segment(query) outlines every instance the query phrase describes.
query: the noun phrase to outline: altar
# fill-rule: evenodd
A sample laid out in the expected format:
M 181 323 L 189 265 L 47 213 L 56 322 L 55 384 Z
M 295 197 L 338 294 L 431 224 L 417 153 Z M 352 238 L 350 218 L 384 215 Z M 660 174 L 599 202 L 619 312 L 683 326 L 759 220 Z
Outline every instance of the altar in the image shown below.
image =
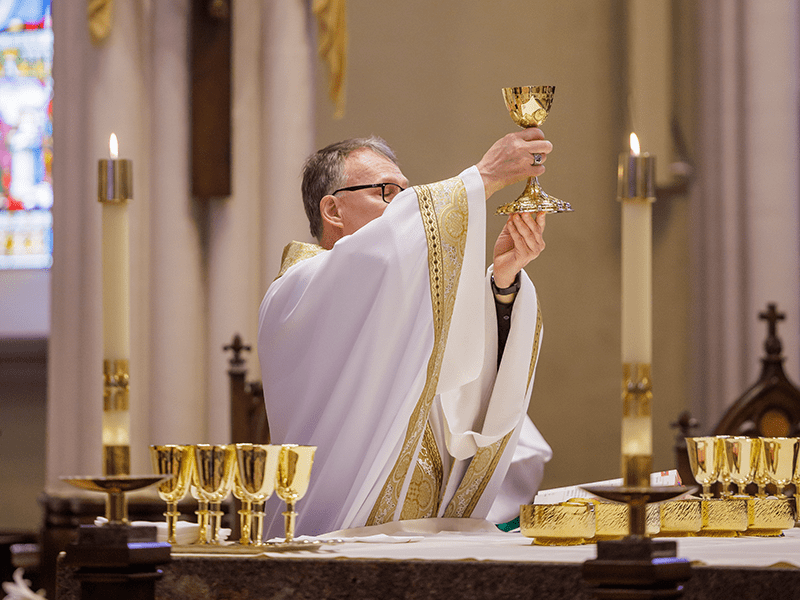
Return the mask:
M 462 599 L 519 598 L 588 600 L 592 598 L 581 577 L 582 562 L 595 557 L 596 547 L 590 544 L 575 546 L 537 546 L 521 534 L 487 530 L 469 532 L 447 532 L 421 535 L 403 531 L 396 535 L 352 537 L 320 545 L 314 551 L 237 553 L 236 546 L 221 547 L 217 554 L 194 552 L 187 546 L 174 548 L 171 562 L 162 566 L 163 576 L 156 585 L 157 600 L 310 599 L 344 598 L 353 599 L 420 599 L 457 598 Z M 728 598 L 760 600 L 767 597 L 800 598 L 800 528 L 785 531 L 782 537 L 744 537 L 732 538 L 698 537 L 678 538 L 678 556 L 692 562 L 692 578 L 683 586 L 686 600 Z M 58 600 L 78 600 L 81 594 L 71 568 L 59 564 Z

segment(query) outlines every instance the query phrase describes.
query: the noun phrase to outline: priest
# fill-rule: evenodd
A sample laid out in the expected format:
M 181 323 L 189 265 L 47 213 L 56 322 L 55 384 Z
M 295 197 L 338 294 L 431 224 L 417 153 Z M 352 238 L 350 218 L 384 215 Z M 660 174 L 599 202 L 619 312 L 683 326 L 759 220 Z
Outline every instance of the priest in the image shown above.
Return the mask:
M 391 149 L 379 138 L 352 139 L 326 147 L 306 160 L 302 187 L 304 204 L 316 244 L 292 242 L 285 248 L 280 273 L 265 295 L 259 314 L 258 351 L 273 442 L 317 446 L 309 490 L 299 504 L 296 533 L 314 535 L 330 531 L 407 519 L 454 517 L 507 521 L 519 513 L 519 504 L 531 501 L 552 451 L 527 416 L 542 332 L 541 317 L 535 288 L 523 268 L 543 250 L 544 213 L 510 215 L 494 246 L 494 263 L 485 270 L 486 201 L 496 190 L 544 172 L 542 164 L 553 147 L 537 127 L 508 134 L 493 144 L 479 162 L 454 178 L 411 188 Z M 281 510 L 274 510 L 270 536 L 282 534 Z

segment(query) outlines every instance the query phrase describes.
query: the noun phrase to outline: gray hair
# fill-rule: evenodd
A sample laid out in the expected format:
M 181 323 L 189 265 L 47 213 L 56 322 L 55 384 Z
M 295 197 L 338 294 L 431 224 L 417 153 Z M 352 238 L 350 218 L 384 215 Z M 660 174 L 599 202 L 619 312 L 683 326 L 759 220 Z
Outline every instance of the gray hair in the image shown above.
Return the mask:
M 309 221 L 311 234 L 319 240 L 322 235 L 322 220 L 319 203 L 322 198 L 345 185 L 345 160 L 354 151 L 365 148 L 385 157 L 394 163 L 398 164 L 395 154 L 384 140 L 376 136 L 371 136 L 367 138 L 353 138 L 332 144 L 316 152 L 307 159 L 303 167 L 302 195 L 305 211 Z

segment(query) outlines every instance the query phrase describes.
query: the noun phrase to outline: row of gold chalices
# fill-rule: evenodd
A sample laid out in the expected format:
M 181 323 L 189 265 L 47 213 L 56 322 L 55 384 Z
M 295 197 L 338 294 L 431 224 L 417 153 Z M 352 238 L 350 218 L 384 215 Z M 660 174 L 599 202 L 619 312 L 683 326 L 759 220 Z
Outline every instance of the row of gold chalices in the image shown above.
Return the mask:
M 295 503 L 304 496 L 309 485 L 315 447 L 286 444 L 280 446 L 255 444 L 215 445 L 198 444 L 194 445 L 154 445 L 150 447 L 153 466 L 158 474 L 174 476 L 159 485 L 158 494 L 167 504 L 166 517 L 169 543 L 176 544 L 176 525 L 179 515 L 177 506 L 189 490 L 198 503 L 199 544 L 220 544 L 221 504 L 231 492 L 241 501 L 243 507 L 239 510 L 241 535 L 239 543 L 243 545 L 259 545 L 263 543 L 264 503 L 274 492 L 287 504 L 285 533 L 286 543 L 294 538 L 294 525 L 296 518 Z
M 721 483 L 723 496 L 730 495 L 729 487 L 732 482 L 737 486 L 739 495 L 746 495 L 745 489 L 748 484 L 755 483 L 758 487 L 757 496 L 766 497 L 766 485 L 772 483 L 776 488 L 777 497 L 784 498 L 783 490 L 790 482 L 800 489 L 800 463 L 797 459 L 800 438 L 776 437 L 708 436 L 686 438 L 690 465 L 695 479 L 703 488 L 702 496 L 707 499 L 712 497 L 710 486 L 717 482 Z

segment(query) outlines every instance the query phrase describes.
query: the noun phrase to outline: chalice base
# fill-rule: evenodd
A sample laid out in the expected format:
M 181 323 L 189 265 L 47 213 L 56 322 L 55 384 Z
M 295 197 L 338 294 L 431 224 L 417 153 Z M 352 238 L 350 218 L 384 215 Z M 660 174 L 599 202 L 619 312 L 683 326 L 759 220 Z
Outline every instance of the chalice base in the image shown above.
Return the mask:
M 531 212 L 536 213 L 540 212 L 551 213 L 572 212 L 573 210 L 570 204 L 560 200 L 546 193 L 541 187 L 537 178 L 530 178 L 525 188 L 520 196 L 514 201 L 501 206 L 496 209 L 496 215 L 508 215 L 516 213 Z

